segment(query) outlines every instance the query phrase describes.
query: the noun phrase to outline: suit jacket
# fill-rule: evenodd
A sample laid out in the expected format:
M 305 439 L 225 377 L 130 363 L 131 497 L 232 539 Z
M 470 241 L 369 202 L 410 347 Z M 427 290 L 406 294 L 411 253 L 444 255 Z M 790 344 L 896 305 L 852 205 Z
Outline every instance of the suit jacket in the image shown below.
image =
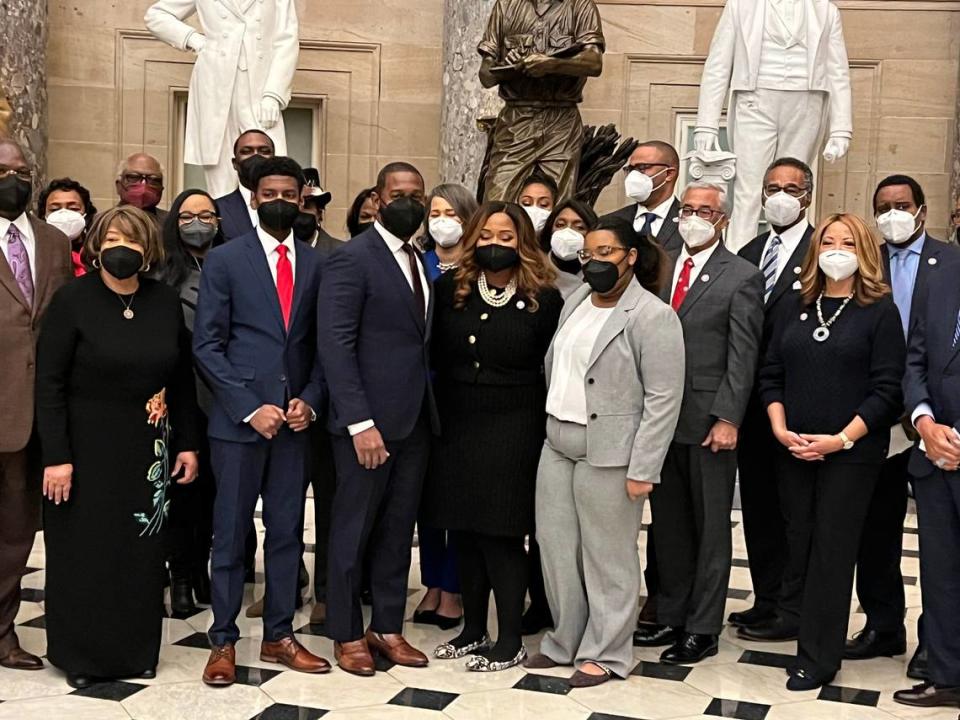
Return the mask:
M 751 91 L 757 88 L 767 0 L 727 0 L 715 31 L 701 78 L 697 127 L 717 128 L 728 92 Z M 829 133 L 852 134 L 852 108 L 848 61 L 839 11 L 835 5 L 827 0 L 803 0 L 806 20 L 805 46 L 807 50 L 807 67 L 809 90 L 826 92 L 825 114 Z M 729 126 L 735 122 L 735 102 L 729 102 Z
M 273 404 L 285 410 L 290 399 L 301 398 L 321 417 L 325 406 L 326 392 L 317 355 L 315 307 L 320 279 L 321 260 L 309 245 L 295 240 L 294 294 L 289 329 L 285 329 L 275 283 L 257 232 L 251 232 L 232 242 L 213 249 L 208 254 L 201 275 L 193 331 L 193 349 L 198 370 L 214 395 L 208 426 L 209 437 L 234 442 L 256 442 L 262 437 L 244 420 L 263 404 Z
M 587 462 L 594 467 L 627 467 L 627 477 L 635 480 L 659 483 L 662 466 L 675 431 L 683 394 L 683 332 L 675 312 L 633 279 L 607 319 L 595 342 L 584 379 L 588 418 L 587 429 Z M 566 300 L 559 323 L 560 328 L 581 303 L 590 301 L 591 287 L 585 284 Z M 554 348 L 552 342 L 545 359 L 546 382 L 550 386 Z
M 662 224 L 659 232 L 653 239 L 666 251 L 682 248 L 683 242 L 679 234 L 678 223 L 672 221 L 679 216 L 680 202 L 675 198 Z M 625 220 L 632 226 L 636 216 L 638 205 L 635 203 L 608 214 L 604 217 L 615 217 Z
M 683 402 L 674 441 L 686 444 L 701 444 L 715 421 L 721 419 L 738 426 L 742 424 L 756 376 L 763 325 L 763 277 L 757 268 L 719 245 L 691 283 L 688 293 L 677 313 L 682 325 L 686 352 L 686 369 Z M 674 289 L 669 284 L 661 290 L 661 299 L 669 304 Z M 670 251 L 671 276 L 681 250 Z
M 227 195 L 220 197 L 215 201 L 220 220 L 221 228 L 225 241 L 229 241 L 247 234 L 253 231 L 254 227 L 250 219 L 248 206 L 238 188 Z
M 416 306 L 414 295 L 404 274 L 390 250 L 376 228 L 372 226 L 333 252 L 325 261 L 318 306 L 318 336 L 324 373 L 330 388 L 330 408 L 328 428 L 332 434 L 347 435 L 349 425 L 372 419 L 385 440 L 400 440 L 409 436 L 423 411 L 428 411 L 434 433 L 439 433 L 439 421 L 430 380 L 429 347 L 435 295 L 430 292 L 426 321 Z
M 328 255 L 340 247 L 344 241 L 338 239 L 329 234 L 320 226 L 313 245 L 314 249 L 324 256 Z
M 953 342 L 960 310 L 960 285 L 957 281 L 960 263 L 956 257 L 951 257 L 943 262 L 939 270 L 927 276 L 922 295 L 916 299 L 911 309 L 911 323 L 907 353 L 906 369 L 903 385 L 907 414 L 911 415 L 920 404 L 925 403 L 931 407 L 936 422 L 960 429 L 960 342 L 955 347 Z M 934 471 L 934 466 L 917 447 L 910 458 L 909 471 L 914 477 L 925 477 Z
M 910 317 L 908 323 L 908 328 L 912 330 L 913 324 L 917 316 L 917 307 L 919 300 L 923 295 L 930 278 L 942 273 L 944 267 L 950 266 L 952 262 L 960 261 L 960 247 L 949 244 L 927 235 L 920 257 L 912 296 Z M 890 261 L 889 248 L 888 244 L 881 244 L 881 252 L 884 263 L 884 279 L 889 285 L 890 281 Z
M 35 236 L 36 246 L 34 261 L 35 265 L 34 302 L 32 307 L 28 306 L 5 257 L 0 253 L 0 364 L 3 368 L 3 381 L 0 385 L 0 412 L 5 420 L 0 425 L 0 453 L 17 452 L 25 448 L 33 431 L 36 345 L 44 313 L 54 293 L 64 284 L 73 277 L 69 241 L 64 234 L 51 225 L 30 216 L 29 220 Z

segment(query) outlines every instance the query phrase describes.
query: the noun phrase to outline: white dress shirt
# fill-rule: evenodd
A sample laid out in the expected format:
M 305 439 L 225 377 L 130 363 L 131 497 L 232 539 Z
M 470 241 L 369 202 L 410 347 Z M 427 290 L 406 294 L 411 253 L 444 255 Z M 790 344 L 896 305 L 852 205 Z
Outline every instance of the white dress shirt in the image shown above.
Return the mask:
M 656 207 L 649 209 L 644 205 L 638 203 L 634 223 L 634 229 L 637 233 L 642 229 L 646 221 L 645 214 L 651 212 L 657 216 L 650 229 L 655 237 L 659 235 L 664 222 L 672 222 L 672 218 L 666 218 L 674 201 L 674 196 L 669 196 L 666 200 Z
M 546 404 L 547 413 L 561 421 L 587 425 L 587 412 L 585 390 L 585 378 L 590 357 L 599 333 L 615 307 L 604 308 L 596 307 L 589 295 L 572 313 L 558 333 L 554 345 L 554 353 L 550 387 Z
M 375 221 L 374 226 L 395 258 L 412 292 L 414 287 L 414 281 L 411 271 L 409 257 L 403 249 L 404 241 L 388 231 L 379 221 Z M 416 265 L 418 270 L 418 280 L 423 290 L 425 314 L 429 306 L 430 288 L 430 283 L 425 273 L 423 263 L 418 261 Z M 360 422 L 348 425 L 348 432 L 352 436 L 374 427 L 375 423 L 373 418 Z
M 779 251 L 778 263 L 776 271 L 776 281 L 779 281 L 780 276 L 786 267 L 790 259 L 800 243 L 808 227 L 808 223 L 805 219 L 801 219 L 800 221 L 779 235 L 781 242 L 781 247 Z M 760 258 L 761 265 L 772 240 L 778 234 L 771 229 L 763 248 Z M 799 273 L 796 278 L 799 279 Z
M 259 221 L 259 217 L 257 211 L 251 207 L 252 192 L 242 185 L 241 184 L 238 188 L 243 198 L 247 211 L 248 211 L 251 223 L 254 228 L 258 227 Z
M 32 226 L 25 212 L 12 221 L 0 216 L 0 246 L 9 265 L 9 239 L 7 235 L 10 225 L 14 225 L 20 233 L 28 257 L 32 279 L 36 287 L 36 242 Z
M 692 287 L 699 274 L 720 243 L 718 240 L 712 246 L 693 255 L 690 255 L 685 245 L 684 245 L 676 263 L 673 276 L 673 282 L 671 288 L 671 298 L 675 292 L 684 264 L 688 258 L 692 258 L 694 263 L 689 275 L 690 283 L 690 287 Z

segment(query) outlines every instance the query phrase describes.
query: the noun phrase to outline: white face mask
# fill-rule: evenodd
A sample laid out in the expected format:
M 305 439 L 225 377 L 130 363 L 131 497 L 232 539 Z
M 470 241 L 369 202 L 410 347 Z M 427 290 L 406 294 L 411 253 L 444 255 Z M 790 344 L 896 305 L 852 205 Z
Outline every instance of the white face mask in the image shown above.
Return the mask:
M 45 219 L 46 222 L 56 227 L 68 237 L 71 241 L 76 239 L 84 230 L 86 226 L 85 216 L 78 212 L 66 208 L 56 210 L 48 214 Z
M 917 218 L 923 206 L 913 215 L 905 211 L 893 209 L 876 217 L 877 226 L 885 240 L 891 243 L 898 244 L 906 242 L 916 230 L 918 225 Z
M 790 226 L 799 218 L 802 211 L 800 199 L 790 195 L 783 191 L 780 191 L 771 196 L 765 196 L 764 209 L 767 221 L 773 226 L 782 227 Z
M 666 172 L 671 168 L 664 168 L 653 176 L 649 176 L 637 170 L 633 170 L 627 174 L 624 183 L 625 192 L 626 196 L 638 203 L 644 203 L 650 196 L 655 191 L 665 184 L 665 180 L 655 187 L 652 179 Z
M 690 217 L 680 217 L 678 230 L 685 244 L 691 249 L 700 247 L 710 242 L 713 238 L 716 232 L 715 225 L 703 219 L 696 215 L 691 215 Z
M 839 282 L 847 279 L 857 272 L 859 268 L 858 256 L 853 252 L 845 250 L 831 250 L 820 253 L 818 260 L 819 266 L 826 276 L 835 281 Z
M 460 222 L 451 217 L 441 216 L 442 217 L 431 218 L 428 223 L 428 227 L 430 235 L 439 246 L 445 248 L 454 247 L 460 240 L 463 233 L 463 228 Z
M 543 229 L 552 211 L 535 205 L 528 206 L 523 206 L 524 211 L 527 213 L 533 224 L 535 231 L 539 234 Z
M 584 241 L 584 236 L 576 230 L 570 227 L 568 227 L 554 232 L 551 237 L 551 250 L 556 257 L 561 260 L 568 261 L 575 259 L 579 250 L 583 249 Z

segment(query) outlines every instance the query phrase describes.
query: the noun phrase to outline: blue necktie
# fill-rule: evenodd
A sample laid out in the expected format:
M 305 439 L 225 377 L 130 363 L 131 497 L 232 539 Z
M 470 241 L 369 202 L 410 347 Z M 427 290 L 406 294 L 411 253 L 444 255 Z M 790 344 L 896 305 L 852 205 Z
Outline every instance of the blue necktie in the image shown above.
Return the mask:
M 905 336 L 908 334 L 910 309 L 912 301 L 913 284 L 908 276 L 908 271 L 906 264 L 908 250 L 890 250 L 890 275 L 894 301 L 899 311 Z
M 764 299 L 764 303 L 768 300 L 775 286 L 777 278 L 777 270 L 779 262 L 779 258 L 782 242 L 780 236 L 773 236 L 761 262 L 761 270 L 764 277 L 765 288 Z
M 957 323 L 954 334 L 953 338 L 952 347 L 955 348 L 960 340 L 960 313 L 958 313 Z
M 640 230 L 640 234 L 653 238 L 654 236 L 652 229 L 653 224 L 658 218 L 657 214 L 650 212 L 644 213 L 645 222 Z

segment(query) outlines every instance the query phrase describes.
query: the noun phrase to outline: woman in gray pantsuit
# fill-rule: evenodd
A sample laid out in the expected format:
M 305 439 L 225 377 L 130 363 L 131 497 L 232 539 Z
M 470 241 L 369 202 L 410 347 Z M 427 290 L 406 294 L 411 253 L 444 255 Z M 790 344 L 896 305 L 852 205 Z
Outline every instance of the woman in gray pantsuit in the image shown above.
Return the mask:
M 587 235 L 580 257 L 587 285 L 570 296 L 563 309 L 559 328 L 546 357 L 548 425 L 538 472 L 536 496 L 536 522 L 548 599 L 556 626 L 542 640 L 541 653 L 527 660 L 527 668 L 577 665 L 569 683 L 575 688 L 602 684 L 612 676 L 626 677 L 633 667 L 632 636 L 640 587 L 640 566 L 637 548 L 643 499 L 655 486 L 677 422 L 683 390 L 685 353 L 679 318 L 655 294 L 661 276 L 662 252 L 645 237 L 637 237 L 625 221 L 609 218 Z

